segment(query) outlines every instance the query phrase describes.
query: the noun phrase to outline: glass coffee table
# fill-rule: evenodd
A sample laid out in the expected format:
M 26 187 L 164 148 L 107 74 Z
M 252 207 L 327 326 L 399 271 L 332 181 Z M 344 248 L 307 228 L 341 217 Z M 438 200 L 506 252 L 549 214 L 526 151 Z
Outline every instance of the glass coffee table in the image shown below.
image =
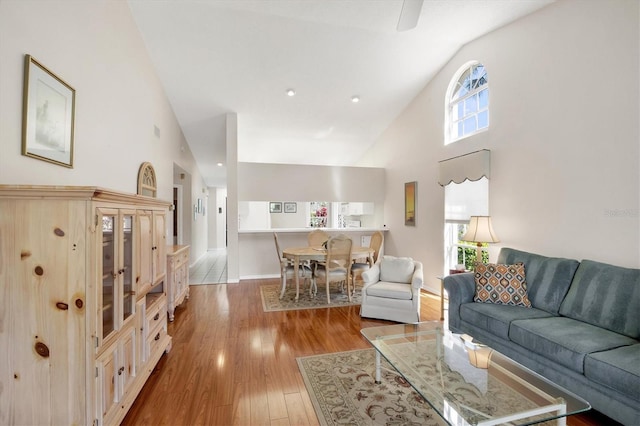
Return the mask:
M 469 336 L 453 334 L 443 329 L 442 322 L 434 321 L 414 324 L 402 324 L 361 329 L 361 333 L 376 350 L 376 382 L 380 384 L 381 356 L 429 403 L 441 418 L 451 425 L 495 425 L 500 424 L 523 425 L 555 420 L 551 424 L 566 425 L 566 416 L 586 411 L 592 408 L 586 401 L 487 346 L 476 344 Z

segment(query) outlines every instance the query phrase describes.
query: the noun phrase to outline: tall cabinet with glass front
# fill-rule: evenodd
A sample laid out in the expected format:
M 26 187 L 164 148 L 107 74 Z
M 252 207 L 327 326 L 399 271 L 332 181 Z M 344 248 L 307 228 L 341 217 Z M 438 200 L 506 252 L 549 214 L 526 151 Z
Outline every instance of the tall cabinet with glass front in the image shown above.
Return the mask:
M 3 383 L 5 394 L 12 398 L 0 398 L 0 424 L 89 424 L 97 426 L 120 423 L 164 352 L 171 347 L 171 338 L 167 333 L 167 309 L 163 270 L 157 268 L 157 281 L 145 286 L 141 284 L 141 275 L 151 275 L 141 271 L 141 259 L 160 258 L 165 251 L 156 248 L 164 244 L 166 217 L 171 202 L 94 187 L 78 187 L 21 185 L 0 185 L 0 247 L 7 248 L 0 270 L 0 282 L 6 283 L 6 291 L 0 301 L 0 312 L 4 312 L 4 330 L 0 334 L 0 377 L 14 378 Z M 152 219 L 144 234 L 138 218 L 142 215 Z M 153 303 L 148 305 L 146 291 L 155 291 Z

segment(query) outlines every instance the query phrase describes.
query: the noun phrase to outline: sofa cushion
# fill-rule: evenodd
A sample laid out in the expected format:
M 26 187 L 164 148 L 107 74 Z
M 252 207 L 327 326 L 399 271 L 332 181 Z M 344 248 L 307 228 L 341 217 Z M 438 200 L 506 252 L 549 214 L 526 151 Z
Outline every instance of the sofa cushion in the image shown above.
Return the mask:
M 411 284 L 380 281 L 377 283 L 367 286 L 365 290 L 368 296 L 374 296 L 389 299 L 411 300 L 413 296 Z
M 593 353 L 588 355 L 585 359 L 584 373 L 586 377 L 594 381 L 614 389 L 640 402 L 640 344 L 621 347 L 607 351 Z
M 519 263 L 511 265 L 501 264 L 491 264 L 476 263 L 475 268 L 475 289 L 474 302 L 490 303 L 531 307 L 531 304 L 527 296 L 527 287 L 525 275 L 525 268 L 523 263 Z
M 560 314 L 572 318 L 592 324 L 636 339 L 640 337 L 640 269 L 629 269 L 588 260 L 584 260 L 580 265 L 567 295 L 560 308 Z
M 474 303 L 467 303 L 460 306 L 460 318 L 497 336 L 508 341 L 509 326 L 513 320 L 539 318 L 543 318 L 552 316 L 548 312 L 533 308 L 525 308 L 520 306 Z
M 516 320 L 511 323 L 509 334 L 510 340 L 533 352 L 545 357 L 581 374 L 584 374 L 584 359 L 587 354 L 611 349 L 636 343 L 634 339 L 589 324 L 565 317 L 551 317 L 535 319 Z
M 388 256 L 384 255 L 380 264 L 380 281 L 383 281 L 399 283 L 411 283 L 415 267 L 413 259 L 406 257 L 400 257 Z
M 498 257 L 498 263 L 511 264 L 521 262 L 525 265 L 527 284 L 527 295 L 533 307 L 558 315 L 560 305 L 568 290 L 579 263 L 577 260 L 547 257 L 509 248 L 502 248 Z

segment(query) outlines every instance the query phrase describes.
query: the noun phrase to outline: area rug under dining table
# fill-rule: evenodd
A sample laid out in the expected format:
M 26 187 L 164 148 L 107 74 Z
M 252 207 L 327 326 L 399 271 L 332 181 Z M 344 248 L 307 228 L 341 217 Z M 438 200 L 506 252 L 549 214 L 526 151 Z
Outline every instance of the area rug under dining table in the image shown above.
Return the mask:
M 299 299 L 295 301 L 296 290 L 294 285 L 287 286 L 284 296 L 280 300 L 281 284 L 270 284 L 266 285 L 262 285 L 260 289 L 264 312 L 284 311 L 288 310 L 311 309 L 346 306 L 361 305 L 361 294 L 359 288 L 352 297 L 351 303 L 348 299 L 346 290 L 343 292 L 338 284 L 330 284 L 330 294 L 331 304 L 327 304 L 326 291 L 323 285 L 319 286 L 316 296 L 310 296 L 308 287 L 301 284 L 300 288 Z
M 407 381 L 390 367 L 383 358 L 381 384 L 374 383 L 375 359 L 374 348 L 352 351 L 302 357 L 297 358 L 298 365 L 304 380 L 305 385 L 321 425 L 440 425 L 445 424 L 424 399 L 415 392 Z

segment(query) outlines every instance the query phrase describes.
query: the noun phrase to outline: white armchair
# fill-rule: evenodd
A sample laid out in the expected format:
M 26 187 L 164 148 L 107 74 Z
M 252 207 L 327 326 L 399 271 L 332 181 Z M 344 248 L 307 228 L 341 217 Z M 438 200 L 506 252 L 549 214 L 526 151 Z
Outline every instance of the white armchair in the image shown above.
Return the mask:
M 420 321 L 420 292 L 423 282 L 423 270 L 422 263 L 409 258 L 404 258 L 389 256 L 383 256 L 381 261 L 362 274 L 364 285 L 362 291 L 362 299 L 360 313 L 362 317 L 381 319 L 405 323 L 415 323 Z

